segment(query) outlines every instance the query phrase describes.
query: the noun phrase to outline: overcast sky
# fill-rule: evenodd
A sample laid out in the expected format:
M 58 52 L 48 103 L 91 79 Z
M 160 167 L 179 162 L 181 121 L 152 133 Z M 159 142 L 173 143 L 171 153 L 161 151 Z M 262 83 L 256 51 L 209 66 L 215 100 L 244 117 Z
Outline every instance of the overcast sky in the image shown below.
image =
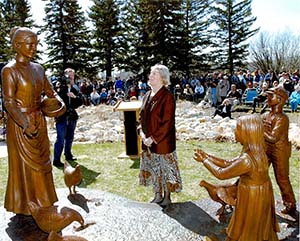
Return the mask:
M 267 31 L 273 33 L 280 31 L 281 32 L 288 29 L 296 35 L 300 35 L 300 26 L 298 17 L 300 12 L 300 0 L 252 0 L 252 11 L 253 15 L 257 17 L 257 21 L 255 22 L 254 27 L 260 27 L 260 31 Z M 40 0 L 29 0 L 32 7 L 32 11 L 33 17 L 37 22 L 41 23 L 44 16 L 44 7 L 45 3 Z M 85 12 L 92 3 L 92 0 L 78 0 L 79 4 Z
M 260 27 L 260 32 L 264 32 L 275 33 L 286 31 L 291 31 L 295 35 L 300 37 L 300 25 L 298 20 L 300 11 L 300 0 L 252 0 L 252 14 L 257 17 L 257 19 L 253 26 L 253 29 Z M 41 0 L 28 0 L 32 7 L 32 11 L 33 19 L 39 24 L 43 24 L 45 2 Z M 93 3 L 91 0 L 78 0 L 79 5 L 81 6 L 83 11 L 86 12 Z M 46 50 L 47 48 L 46 44 L 43 44 L 42 50 Z M 259 37 L 259 33 L 252 37 L 255 39 Z M 43 33 L 39 38 L 43 42 Z
M 252 0 L 252 11 L 253 15 L 257 17 L 257 22 L 253 25 L 256 27 L 261 27 L 260 31 L 267 31 L 272 33 L 281 32 L 289 29 L 294 35 L 300 36 L 299 12 L 300 12 L 300 0 Z

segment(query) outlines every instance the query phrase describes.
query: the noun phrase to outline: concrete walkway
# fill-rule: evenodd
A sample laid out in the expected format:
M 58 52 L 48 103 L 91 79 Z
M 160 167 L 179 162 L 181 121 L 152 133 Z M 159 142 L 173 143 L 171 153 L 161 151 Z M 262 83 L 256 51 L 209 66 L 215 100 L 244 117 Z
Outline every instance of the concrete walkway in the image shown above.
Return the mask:
M 66 206 L 76 210 L 82 215 L 87 225 L 82 231 L 79 227 L 80 223 L 74 222 L 62 230 L 62 235 L 74 235 L 85 238 L 90 241 L 196 241 L 200 240 L 213 241 L 218 241 L 225 240 L 225 228 L 227 227 L 230 213 L 224 222 L 220 222 L 214 214 L 220 206 L 211 200 L 207 199 L 196 201 L 189 201 L 182 203 L 175 203 L 164 209 L 155 204 L 135 202 L 119 196 L 106 192 L 79 188 L 77 196 L 68 197 L 68 189 L 57 189 L 59 200 L 56 204 L 60 207 Z M 6 241 L 13 240 L 37 240 L 42 241 L 47 240 L 47 234 L 39 230 L 30 216 L 19 217 L 7 212 L 2 206 L 0 209 L 1 222 L 0 229 L 1 231 L 0 240 Z M 296 241 L 299 233 L 298 223 L 293 221 L 287 217 L 278 216 L 281 231 L 278 236 L 280 240 Z M 281 208 L 279 200 L 276 204 L 277 211 Z

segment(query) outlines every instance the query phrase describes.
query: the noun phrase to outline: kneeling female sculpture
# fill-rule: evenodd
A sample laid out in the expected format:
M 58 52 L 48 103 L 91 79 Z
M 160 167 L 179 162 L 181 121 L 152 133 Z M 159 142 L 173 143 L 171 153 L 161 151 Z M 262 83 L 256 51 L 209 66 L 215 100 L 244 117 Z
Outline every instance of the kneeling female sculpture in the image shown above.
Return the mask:
M 263 123 L 259 115 L 249 115 L 238 118 L 235 133 L 236 141 L 241 143 L 243 147 L 241 154 L 237 157 L 231 160 L 227 160 L 211 155 L 200 149 L 195 150 L 194 155 L 194 159 L 200 162 L 216 177 L 223 180 L 232 178 L 239 177 L 237 184 L 235 205 L 235 209 L 227 229 L 227 237 L 226 241 L 241 240 L 247 240 L 255 241 L 266 240 L 273 241 L 278 240 L 276 232 L 279 232 L 279 226 L 276 218 L 275 207 L 272 185 L 268 172 L 269 164 L 267 156 L 265 152 L 264 131 Z

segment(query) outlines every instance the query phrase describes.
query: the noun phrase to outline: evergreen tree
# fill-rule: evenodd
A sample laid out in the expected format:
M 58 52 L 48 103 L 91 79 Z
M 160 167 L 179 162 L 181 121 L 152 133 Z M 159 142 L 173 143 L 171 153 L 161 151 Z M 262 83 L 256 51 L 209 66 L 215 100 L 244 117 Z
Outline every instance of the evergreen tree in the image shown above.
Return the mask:
M 32 28 L 34 25 L 34 21 L 32 20 L 32 16 L 30 12 L 30 5 L 27 0 L 3 0 L 0 4 L 1 11 L 0 16 L 0 39 L 1 37 L 0 44 L 1 48 L 0 53 L 0 61 L 6 62 L 10 60 L 13 56 L 13 51 L 11 45 L 9 34 L 11 29 L 16 26 Z
M 2 4 L 3 6 L 3 13 L 7 26 L 6 26 L 9 30 L 14 27 L 16 26 L 25 27 L 29 27 L 29 28 L 33 27 L 34 20 L 33 22 L 32 17 L 32 16 L 30 12 L 30 5 L 27 0 L 3 0 Z
M 128 62 L 135 71 L 142 74 L 143 78 L 146 79 L 151 66 L 157 63 L 162 63 L 168 66 L 172 70 L 176 67 L 176 62 L 180 61 L 180 51 L 179 47 L 182 40 L 183 33 L 183 16 L 181 9 L 182 0 L 159 0 L 129 0 L 125 6 L 124 11 L 129 14 L 124 14 L 124 21 L 126 24 L 124 35 L 127 39 L 130 39 Z
M 125 51 L 124 50 L 126 47 L 122 41 L 121 37 L 122 33 L 122 29 L 119 21 L 119 17 L 120 11 L 118 5 L 121 3 L 116 0 L 93 0 L 94 5 L 90 9 L 89 16 L 95 28 L 93 32 L 93 50 L 92 54 L 94 61 L 94 65 L 98 67 L 100 71 L 101 70 L 105 70 L 107 78 L 112 76 L 112 72 L 114 67 L 120 67 L 122 60 L 122 55 Z
M 4 12 L 3 7 L 3 3 L 0 2 L 0 62 L 4 63 L 8 61 L 9 58 L 8 53 L 9 51 L 10 53 L 10 49 L 8 45 L 7 34 L 6 29 L 5 31 L 6 25 L 6 21 L 5 23 L 3 12 Z
M 125 68 L 131 71 L 136 74 L 141 74 L 142 80 L 147 81 L 147 68 L 149 68 L 148 60 L 152 54 L 149 47 L 151 44 L 148 32 L 147 30 L 149 18 L 149 12 L 147 11 L 147 7 L 140 7 L 144 4 L 148 3 L 144 0 L 128 0 L 124 5 L 120 16 L 122 24 L 124 25 L 124 31 L 122 37 L 128 44 L 127 50 L 125 53 Z
M 148 22 L 147 33 L 149 36 L 150 43 L 148 46 L 151 54 L 149 64 L 152 65 L 158 63 L 162 63 L 168 66 L 171 70 L 176 69 L 177 62 L 181 61 L 180 56 L 181 58 L 180 48 L 183 38 L 182 39 L 183 31 L 183 15 L 181 11 L 182 0 L 172 0 L 174 1 L 164 0 L 160 1 L 150 0 L 148 3 L 150 16 L 149 17 L 150 21 Z M 143 7 L 147 7 L 147 5 L 143 5 Z
M 51 0 L 49 1 L 43 0 L 47 2 L 45 8 L 46 15 L 44 19 L 46 23 L 42 30 L 46 32 L 45 41 L 48 46 L 48 58 L 47 65 L 57 74 L 62 74 L 63 70 L 69 67 L 75 69 L 77 75 L 85 76 L 89 77 L 95 75 L 95 70 L 91 67 L 89 58 L 90 52 L 90 37 L 88 33 L 88 30 L 85 24 L 87 19 L 86 19 L 82 10 L 77 1 L 78 0 Z
M 209 61 L 209 55 L 203 51 L 211 45 L 210 40 L 209 33 L 207 29 L 209 25 L 209 18 L 210 10 L 209 6 L 212 2 L 209 0 L 183 0 L 182 10 L 184 14 L 184 27 L 182 43 L 180 47 L 180 51 L 181 55 L 177 62 L 178 69 L 183 71 L 185 75 L 189 78 L 191 72 L 195 72 L 201 70 L 207 70 Z
M 212 17 L 217 28 L 212 31 L 215 35 L 214 41 L 216 49 L 213 54 L 216 61 L 216 68 L 228 69 L 231 74 L 233 74 L 235 68 L 241 68 L 246 66 L 246 58 L 248 55 L 248 45 L 247 40 L 256 33 L 257 33 L 258 29 L 251 30 L 250 28 L 256 19 L 256 17 L 253 17 L 251 11 L 251 0 L 215 0 L 215 6 L 212 7 L 215 13 Z

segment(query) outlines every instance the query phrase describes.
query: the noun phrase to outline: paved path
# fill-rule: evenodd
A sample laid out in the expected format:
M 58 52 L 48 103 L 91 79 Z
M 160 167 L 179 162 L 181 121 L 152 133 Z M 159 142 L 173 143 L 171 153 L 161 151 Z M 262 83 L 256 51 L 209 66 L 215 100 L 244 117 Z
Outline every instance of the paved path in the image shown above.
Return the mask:
M 78 194 L 72 198 L 67 197 L 68 193 L 68 189 L 57 189 L 59 200 L 57 203 L 58 207 L 68 206 L 80 212 L 84 219 L 87 226 L 85 229 L 78 231 L 79 223 L 74 222 L 62 231 L 62 235 L 74 235 L 82 237 L 90 241 L 191 241 L 210 240 L 217 241 L 225 240 L 225 229 L 227 226 L 230 215 L 227 216 L 227 221 L 221 222 L 213 215 L 219 207 L 216 203 L 209 199 L 192 202 L 176 203 L 164 209 L 155 204 L 135 202 L 113 194 L 101 191 L 78 188 Z M 47 240 L 47 234 L 40 231 L 30 216 L 28 217 L 19 217 L 7 212 L 1 206 L 0 211 L 1 222 L 0 225 L 0 240 L 6 241 L 13 240 L 37 240 L 42 241 Z M 298 223 L 291 221 L 282 217 L 278 216 L 281 229 L 279 236 L 280 240 L 296 241 L 299 232 Z M 282 208 L 277 201 L 276 210 Z

